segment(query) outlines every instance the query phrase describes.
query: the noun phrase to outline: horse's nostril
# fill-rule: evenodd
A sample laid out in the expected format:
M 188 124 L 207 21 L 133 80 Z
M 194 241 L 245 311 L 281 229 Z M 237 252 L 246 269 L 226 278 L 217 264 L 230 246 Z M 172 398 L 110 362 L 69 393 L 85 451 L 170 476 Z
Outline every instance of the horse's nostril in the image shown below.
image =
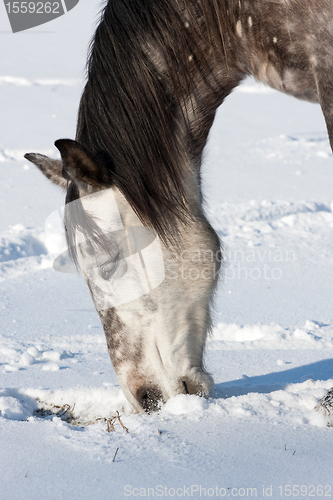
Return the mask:
M 152 413 L 153 411 L 157 411 L 160 407 L 160 405 L 163 401 L 163 396 L 161 391 L 156 387 L 147 387 L 143 386 L 138 389 L 136 394 L 136 398 L 139 402 L 143 409 L 148 413 Z
M 185 391 L 186 394 L 190 394 L 189 393 L 186 382 L 184 381 L 182 382 L 184 387 Z

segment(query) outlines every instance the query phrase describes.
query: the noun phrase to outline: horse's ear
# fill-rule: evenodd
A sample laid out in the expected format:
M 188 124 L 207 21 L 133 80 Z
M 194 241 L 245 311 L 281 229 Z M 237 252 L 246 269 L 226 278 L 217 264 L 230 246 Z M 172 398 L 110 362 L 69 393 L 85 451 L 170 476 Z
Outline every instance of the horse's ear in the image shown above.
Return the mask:
M 67 180 L 64 178 L 62 173 L 63 165 L 62 161 L 53 159 L 38 153 L 26 153 L 24 157 L 38 167 L 41 172 L 50 180 L 55 184 L 65 189 L 67 185 Z
M 108 171 L 103 164 L 98 161 L 90 151 L 82 145 L 76 141 L 68 139 L 60 139 L 55 142 L 55 145 L 58 149 L 60 151 L 63 163 L 63 168 L 62 173 L 65 178 L 96 187 L 101 187 L 110 185 L 110 176 Z

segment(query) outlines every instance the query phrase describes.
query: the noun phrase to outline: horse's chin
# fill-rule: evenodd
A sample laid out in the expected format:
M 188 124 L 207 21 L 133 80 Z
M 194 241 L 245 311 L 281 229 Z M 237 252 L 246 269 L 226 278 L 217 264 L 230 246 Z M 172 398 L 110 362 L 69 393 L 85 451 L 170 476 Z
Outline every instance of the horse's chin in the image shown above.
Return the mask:
M 126 384 L 122 384 L 123 392 L 134 408 L 137 412 L 150 414 L 160 410 L 165 402 L 172 397 L 182 394 L 197 395 L 197 396 L 206 397 L 211 393 L 214 384 L 211 376 L 201 369 L 197 367 L 193 367 L 183 376 L 169 383 L 159 384 L 150 380 L 146 380 L 142 377 L 132 376 L 126 378 Z M 120 381 L 122 377 L 118 375 Z
M 194 367 L 190 370 L 188 374 L 184 377 L 183 377 L 181 381 L 185 389 L 185 393 L 205 397 L 209 396 L 212 391 L 214 384 L 212 377 L 206 372 L 199 368 Z

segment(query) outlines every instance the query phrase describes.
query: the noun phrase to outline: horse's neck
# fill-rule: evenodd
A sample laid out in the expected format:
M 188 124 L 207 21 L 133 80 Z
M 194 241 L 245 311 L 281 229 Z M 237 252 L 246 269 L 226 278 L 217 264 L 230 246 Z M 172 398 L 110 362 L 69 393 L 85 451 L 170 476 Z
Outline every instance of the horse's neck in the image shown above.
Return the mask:
M 222 104 L 224 100 L 250 71 L 241 63 L 246 59 L 246 49 L 240 41 L 237 32 L 237 19 L 240 14 L 241 4 L 240 0 L 206 0 L 202 2 L 195 0 L 184 0 L 184 18 L 189 20 L 184 22 L 186 28 L 184 33 L 188 46 L 194 45 L 195 53 L 188 56 L 187 70 L 189 76 L 184 79 L 183 95 L 180 99 L 186 132 L 186 142 L 189 154 L 196 169 L 200 166 L 202 154 L 218 107 Z M 191 84 L 187 85 L 190 79 Z

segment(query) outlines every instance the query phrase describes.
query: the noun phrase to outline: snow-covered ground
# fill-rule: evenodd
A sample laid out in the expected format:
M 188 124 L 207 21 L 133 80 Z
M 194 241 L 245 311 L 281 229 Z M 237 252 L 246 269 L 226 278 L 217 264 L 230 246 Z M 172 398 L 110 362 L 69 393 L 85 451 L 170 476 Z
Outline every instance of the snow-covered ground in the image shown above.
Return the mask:
M 210 138 L 203 169 L 204 187 L 208 216 L 226 245 L 227 266 L 215 300 L 215 327 L 207 345 L 206 364 L 216 383 L 210 399 L 182 395 L 168 401 L 158 415 L 135 415 L 119 387 L 109 359 L 101 325 L 81 277 L 54 272 L 51 257 L 57 243 L 45 235 L 44 223 L 49 214 L 63 204 L 63 195 L 21 157 L 30 150 L 55 155 L 54 140 L 63 137 L 74 137 L 77 107 L 82 89 L 86 49 L 97 17 L 99 1 L 82 0 L 70 13 L 36 29 L 12 35 L 4 8 L 0 4 L 0 181 L 0 286 L 1 302 L 0 359 L 1 499 L 119 499 L 129 497 L 271 497 L 329 498 L 333 496 L 333 431 L 329 417 L 314 409 L 318 401 L 333 384 L 333 160 L 320 107 L 300 102 L 260 86 L 250 80 L 231 95 L 219 111 Z M 107 433 L 108 422 L 118 412 L 122 420 L 114 419 L 114 431 Z

